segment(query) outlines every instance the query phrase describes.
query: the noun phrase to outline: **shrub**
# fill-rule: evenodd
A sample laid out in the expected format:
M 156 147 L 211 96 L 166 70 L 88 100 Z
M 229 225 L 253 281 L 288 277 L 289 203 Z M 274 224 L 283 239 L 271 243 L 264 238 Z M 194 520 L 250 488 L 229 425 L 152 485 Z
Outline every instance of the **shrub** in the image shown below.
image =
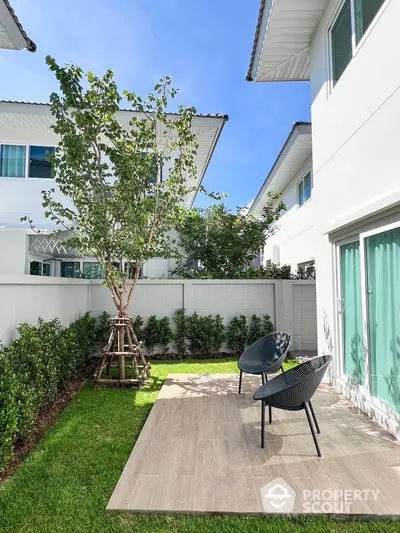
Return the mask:
M 267 335 L 273 333 L 275 329 L 274 326 L 274 325 L 271 320 L 271 317 L 267 314 L 262 317 L 262 327 L 263 335 Z
M 144 341 L 144 332 L 143 330 L 144 320 L 139 314 L 133 321 L 133 327 L 138 341 Z
M 6 467 L 12 457 L 17 441 L 23 439 L 32 430 L 40 409 L 50 406 L 60 389 L 67 383 L 92 355 L 96 334 L 96 320 L 88 313 L 64 329 L 57 319 L 46 322 L 40 318 L 36 326 L 23 323 L 18 328 L 18 337 L 8 348 L 0 347 L 0 470 Z
M 211 350 L 213 353 L 217 353 L 220 351 L 224 341 L 225 341 L 225 326 L 222 317 L 218 314 L 214 317 L 214 322 L 212 334 L 212 343 Z
M 316 278 L 316 273 L 315 266 L 313 265 L 307 265 L 309 266 L 303 267 L 299 266 L 294 276 L 295 279 L 304 280 L 315 280 Z
M 195 312 L 190 316 L 186 316 L 186 337 L 189 341 L 189 348 L 192 354 L 192 355 L 196 355 L 202 348 L 202 344 L 204 341 L 202 334 L 202 318 Z
M 158 321 L 155 315 L 150 316 L 146 325 L 143 331 L 143 337 L 144 343 L 150 354 L 154 353 L 154 346 L 159 343 Z
M 173 335 L 171 327 L 169 317 L 165 317 L 160 319 L 158 323 L 158 342 L 162 347 L 164 355 L 169 351 L 169 345 L 173 339 Z
M 240 315 L 240 317 L 234 317 L 230 322 L 227 328 L 226 337 L 228 346 L 233 353 L 233 354 L 237 355 L 243 352 L 246 345 L 247 337 L 247 320 L 245 315 Z
M 109 337 L 110 331 L 110 315 L 107 311 L 103 311 L 98 318 L 97 322 L 96 331 L 96 340 L 104 346 L 107 342 Z
M 184 308 L 176 310 L 174 314 L 175 331 L 174 342 L 177 352 L 182 358 L 185 354 L 187 349 L 186 338 L 187 321 L 186 320 L 186 312 Z
M 251 317 L 249 326 L 248 331 L 248 344 L 250 345 L 252 344 L 265 335 L 262 320 L 263 319 L 255 314 L 254 313 Z

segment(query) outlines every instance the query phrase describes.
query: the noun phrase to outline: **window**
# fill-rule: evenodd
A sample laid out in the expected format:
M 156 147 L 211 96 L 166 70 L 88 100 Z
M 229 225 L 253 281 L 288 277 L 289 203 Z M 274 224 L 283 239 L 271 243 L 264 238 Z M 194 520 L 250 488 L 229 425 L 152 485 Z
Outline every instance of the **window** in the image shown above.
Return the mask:
M 26 148 L 25 146 L 13 145 L 2 145 L 0 148 L 0 177 L 25 177 L 25 170 Z
M 130 262 L 126 261 L 125 263 L 124 261 L 124 272 L 127 273 L 129 278 L 132 279 L 134 278 L 136 271 L 136 267 L 135 262 L 131 261 Z M 139 274 L 139 278 L 143 277 L 142 276 L 142 269 L 140 269 Z M 129 265 L 129 269 L 128 271 L 128 267 Z
M 4 144 L 0 146 L 0 177 L 19 178 L 24 178 L 28 177 L 35 178 L 54 178 L 54 170 L 53 166 L 48 159 L 49 154 L 54 153 L 55 147 L 15 145 L 10 145 Z M 26 165 L 27 151 L 29 155 L 28 165 Z
M 307 173 L 298 184 L 298 199 L 299 205 L 300 207 L 311 198 L 311 190 L 312 186 L 311 177 L 311 171 L 308 171 Z
M 53 166 L 48 159 L 48 156 L 54 152 L 54 147 L 32 146 L 30 148 L 29 171 L 28 177 L 39 178 L 54 178 L 54 173 Z
M 355 21 L 356 41 L 357 45 L 370 25 L 374 18 L 377 13 L 384 2 L 384 0 L 354 0 L 355 2 L 354 8 L 355 12 Z
M 104 275 L 102 270 L 100 264 L 95 262 L 83 262 L 83 277 L 86 279 L 103 279 Z
M 331 28 L 330 33 L 332 60 L 332 77 L 333 85 L 335 85 L 352 59 L 356 47 L 372 22 L 385 0 L 345 0 Z M 352 38 L 355 31 L 355 39 Z
M 350 0 L 346 0 L 332 28 L 331 33 L 332 56 L 333 84 L 335 85 L 343 73 L 352 58 L 352 40 L 351 17 L 351 9 Z
M 80 266 L 80 262 L 78 261 L 62 261 L 61 264 L 61 277 L 68 278 L 80 278 L 81 276 Z
M 49 262 L 44 262 L 40 260 L 31 260 L 30 263 L 30 275 L 49 276 L 51 276 L 51 263 Z

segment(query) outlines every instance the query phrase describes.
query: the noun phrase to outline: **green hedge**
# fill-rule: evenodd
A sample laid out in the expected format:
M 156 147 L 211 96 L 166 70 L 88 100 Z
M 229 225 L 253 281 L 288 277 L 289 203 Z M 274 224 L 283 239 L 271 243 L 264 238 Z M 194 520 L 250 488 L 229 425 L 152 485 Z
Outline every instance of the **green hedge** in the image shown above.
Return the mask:
M 133 320 L 133 325 L 137 338 L 143 342 L 152 358 L 157 359 L 171 359 L 198 358 L 204 359 L 217 356 L 224 350 L 237 355 L 241 353 L 245 348 L 263 336 L 273 332 L 274 326 L 269 315 L 260 316 L 253 314 L 250 319 L 243 315 L 231 319 L 228 325 L 224 324 L 223 318 L 219 315 L 200 316 L 195 312 L 189 316 L 183 308 L 175 311 L 172 321 L 168 317 L 158 318 L 153 314 L 146 322 L 140 315 Z M 101 316 L 99 329 L 97 333 L 99 339 L 107 338 L 108 322 L 110 316 L 104 311 Z M 104 333 L 101 328 L 107 328 Z
M 7 347 L 0 347 L 0 470 L 5 468 L 13 457 L 16 444 L 27 436 L 35 424 L 39 411 L 53 403 L 59 390 L 66 385 L 91 357 L 94 348 L 96 331 L 96 320 L 88 312 L 65 329 L 56 318 L 47 322 L 39 318 L 36 327 L 23 322 L 18 328 L 19 337 Z

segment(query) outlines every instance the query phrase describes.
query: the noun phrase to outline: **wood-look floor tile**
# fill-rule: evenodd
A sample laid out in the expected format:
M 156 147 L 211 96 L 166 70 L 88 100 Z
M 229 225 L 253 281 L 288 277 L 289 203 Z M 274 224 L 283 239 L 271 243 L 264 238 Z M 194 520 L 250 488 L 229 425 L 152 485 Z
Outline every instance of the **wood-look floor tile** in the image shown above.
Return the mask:
M 328 386 L 322 385 L 315 396 L 314 406 L 322 432 L 318 437 L 323 458 L 318 458 L 304 413 L 295 413 L 273 409 L 273 424 L 268 424 L 268 409 L 266 415 L 265 449 L 260 449 L 260 404 L 252 399 L 253 392 L 259 385 L 257 377 L 244 376 L 244 394 L 237 395 L 238 376 L 222 375 L 174 375 L 168 377 L 146 422 L 110 499 L 108 509 L 177 512 L 263 513 L 260 488 L 279 476 L 297 492 L 296 512 L 304 512 L 302 498 L 305 490 L 329 491 L 374 489 L 380 492 L 377 500 L 354 501 L 349 513 L 400 514 L 400 501 L 397 495 L 400 487 L 400 446 L 371 421 Z
M 154 475 L 148 476 L 139 475 L 134 490 L 130 499 L 127 506 L 127 510 L 149 510 L 150 508 L 153 495 L 157 482 L 157 476 Z
M 150 508 L 156 510 L 166 510 L 171 509 L 174 492 L 178 475 L 178 468 L 181 456 L 182 444 L 182 439 L 167 439 L 164 444 L 164 455 L 165 459 L 160 468 L 157 478 L 157 482 L 154 490 Z
M 132 494 L 140 472 L 145 462 L 152 442 L 148 439 L 141 439 L 136 442 L 134 449 L 127 462 L 119 480 L 108 503 L 107 509 L 126 509 Z
M 187 511 L 193 510 L 195 478 L 195 476 L 186 476 L 178 476 L 175 483 L 174 492 L 171 508 L 171 510 L 178 512 Z

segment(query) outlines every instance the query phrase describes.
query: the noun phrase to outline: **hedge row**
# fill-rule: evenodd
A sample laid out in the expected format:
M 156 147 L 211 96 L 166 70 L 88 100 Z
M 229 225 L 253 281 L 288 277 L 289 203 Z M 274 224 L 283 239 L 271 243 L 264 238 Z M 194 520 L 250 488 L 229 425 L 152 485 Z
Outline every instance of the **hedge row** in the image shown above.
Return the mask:
M 189 316 L 184 309 L 179 309 L 174 313 L 172 322 L 169 317 L 157 318 L 154 314 L 145 322 L 141 316 L 137 316 L 133 322 L 134 329 L 139 341 L 143 341 L 149 354 L 155 358 L 181 359 L 187 357 L 198 357 L 205 358 L 219 354 L 225 348 L 237 356 L 248 346 L 264 335 L 271 333 L 275 329 L 269 315 L 259 316 L 253 314 L 249 320 L 244 314 L 231 319 L 226 327 L 223 318 L 219 315 L 200 316 L 195 312 Z M 100 323 L 103 328 L 102 338 L 104 343 L 107 338 L 109 315 L 104 311 L 100 318 Z
M 6 467 L 13 456 L 16 444 L 27 436 L 35 424 L 40 410 L 51 405 L 60 389 L 64 387 L 84 365 L 92 355 L 95 343 L 96 331 L 96 320 L 87 313 L 65 329 L 57 319 L 46 322 L 39 318 L 36 327 L 23 322 L 18 328 L 19 337 L 7 347 L 0 346 L 0 470 Z

